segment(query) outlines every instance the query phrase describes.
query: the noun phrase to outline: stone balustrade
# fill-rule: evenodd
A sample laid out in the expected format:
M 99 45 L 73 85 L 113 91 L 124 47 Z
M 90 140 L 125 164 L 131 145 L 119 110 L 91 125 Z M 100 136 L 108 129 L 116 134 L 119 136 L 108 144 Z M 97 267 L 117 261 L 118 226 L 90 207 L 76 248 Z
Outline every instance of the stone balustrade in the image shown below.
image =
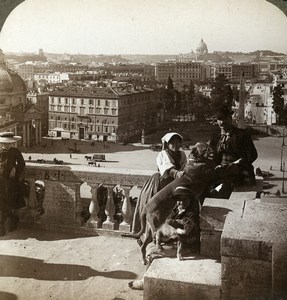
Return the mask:
M 43 224 L 51 226 L 54 225 L 64 226 L 83 227 L 89 228 L 94 232 L 98 230 L 119 231 L 129 232 L 131 229 L 133 210 L 130 199 L 130 190 L 134 187 L 141 188 L 144 183 L 149 177 L 149 175 L 141 174 L 117 173 L 76 170 L 72 170 L 68 167 L 62 166 L 55 166 L 51 167 L 41 166 L 27 166 L 25 176 L 30 186 L 30 193 L 27 202 L 27 207 L 20 212 L 21 221 L 25 222 Z M 43 181 L 45 186 L 45 194 L 43 204 L 44 214 L 40 214 L 35 191 L 35 182 L 38 180 Z M 116 208 L 114 200 L 114 189 L 116 185 L 122 189 L 124 197 L 122 201 L 120 222 L 115 219 Z M 85 202 L 80 195 L 80 187 L 85 183 L 91 188 L 91 196 L 90 203 L 86 209 Z M 83 213 L 85 209 L 89 212 L 89 219 L 85 220 Z M 102 198 L 99 192 L 105 192 L 106 198 Z

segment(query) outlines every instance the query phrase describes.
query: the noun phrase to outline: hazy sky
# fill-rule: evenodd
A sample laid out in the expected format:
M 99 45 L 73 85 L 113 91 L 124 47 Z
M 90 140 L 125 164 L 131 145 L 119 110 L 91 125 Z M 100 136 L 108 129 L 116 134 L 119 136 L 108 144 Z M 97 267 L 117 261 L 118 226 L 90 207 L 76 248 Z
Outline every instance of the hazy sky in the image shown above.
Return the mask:
M 27 0 L 21 4 L 10 14 L 5 23 L 0 34 L 0 47 L 5 52 L 37 52 L 40 47 L 46 52 L 64 53 L 111 54 L 172 54 L 187 53 L 196 48 L 202 37 L 206 43 L 209 51 L 237 51 L 248 52 L 258 50 L 270 50 L 287 53 L 287 17 L 278 8 L 264 0 Z

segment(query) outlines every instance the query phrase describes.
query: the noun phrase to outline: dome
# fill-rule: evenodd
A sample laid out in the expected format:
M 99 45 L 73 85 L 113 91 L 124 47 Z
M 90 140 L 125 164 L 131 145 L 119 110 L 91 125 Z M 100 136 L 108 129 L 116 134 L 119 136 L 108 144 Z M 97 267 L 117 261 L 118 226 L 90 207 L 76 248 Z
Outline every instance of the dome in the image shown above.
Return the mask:
M 21 77 L 16 73 L 11 70 L 7 69 L 6 67 L 0 66 L 0 93 L 22 92 L 26 92 L 26 88 L 25 83 Z
M 203 40 L 202 38 L 201 40 L 198 47 L 196 49 L 196 53 L 201 54 L 203 54 L 208 53 L 208 49 L 206 44 Z
M 12 92 L 13 88 L 12 80 L 8 72 L 4 69 L 0 68 L 0 92 Z

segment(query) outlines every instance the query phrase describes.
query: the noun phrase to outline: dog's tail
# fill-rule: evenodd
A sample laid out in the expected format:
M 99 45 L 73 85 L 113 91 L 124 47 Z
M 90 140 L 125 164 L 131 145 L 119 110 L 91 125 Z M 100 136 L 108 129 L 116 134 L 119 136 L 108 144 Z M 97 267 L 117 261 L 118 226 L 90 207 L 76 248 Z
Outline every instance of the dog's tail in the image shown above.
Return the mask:
M 146 214 L 144 211 L 141 215 L 141 220 L 140 218 L 141 224 L 141 228 L 139 232 L 135 233 L 125 233 L 120 236 L 126 237 L 129 237 L 137 239 L 139 239 L 144 232 L 146 227 Z

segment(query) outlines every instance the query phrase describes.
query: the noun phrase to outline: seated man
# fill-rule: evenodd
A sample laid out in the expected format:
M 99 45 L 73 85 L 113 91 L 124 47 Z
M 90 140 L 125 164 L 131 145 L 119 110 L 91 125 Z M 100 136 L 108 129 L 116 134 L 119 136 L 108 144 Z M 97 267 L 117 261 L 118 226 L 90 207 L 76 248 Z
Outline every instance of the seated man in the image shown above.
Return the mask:
M 235 185 L 249 184 L 254 186 L 255 182 L 255 178 L 254 169 L 252 164 L 257 158 L 257 151 L 249 133 L 244 129 L 238 128 L 232 124 L 232 117 L 233 111 L 226 105 L 220 107 L 217 113 L 217 122 L 221 132 L 212 138 L 209 143 L 215 154 L 215 159 L 218 166 L 217 168 L 224 167 L 237 161 L 239 162 L 239 174 L 225 179 L 224 181 L 218 181 L 217 184 L 223 183 L 220 191 L 214 189 L 210 196 L 221 198 L 229 198 L 230 195 Z

